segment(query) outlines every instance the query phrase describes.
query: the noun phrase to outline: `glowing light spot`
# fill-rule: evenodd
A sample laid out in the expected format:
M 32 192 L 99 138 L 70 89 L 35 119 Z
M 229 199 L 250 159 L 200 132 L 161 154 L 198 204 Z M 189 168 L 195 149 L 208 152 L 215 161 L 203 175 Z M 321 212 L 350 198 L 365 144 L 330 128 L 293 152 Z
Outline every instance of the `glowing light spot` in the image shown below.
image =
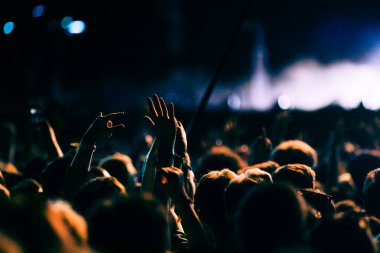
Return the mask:
M 362 99 L 362 103 L 365 108 L 369 110 L 373 110 L 375 111 L 380 109 L 380 100 L 378 96 L 376 95 L 379 93 L 372 93 L 370 94 L 369 94 Z
M 32 16 L 35 18 L 41 17 L 45 12 L 46 11 L 46 7 L 43 5 L 38 5 L 34 7 L 32 11 Z
M 222 146 L 223 145 L 223 141 L 221 139 L 217 139 L 215 142 L 216 145 L 218 146 Z
M 228 98 L 227 102 L 229 107 L 232 109 L 237 110 L 241 108 L 241 99 L 238 95 L 234 94 L 231 94 L 233 95 L 229 95 Z
M 68 16 L 64 17 L 61 21 L 61 23 L 60 23 L 62 28 L 65 29 L 67 29 L 69 25 L 73 20 L 72 18 L 73 17 Z
M 5 23 L 3 27 L 3 30 L 4 34 L 8 35 L 8 34 L 12 33 L 12 32 L 14 29 L 14 22 L 10 21 L 6 23 Z
M 70 22 L 67 28 L 68 33 L 71 34 L 80 34 L 84 32 L 86 28 L 86 24 L 83 21 L 78 20 Z
M 290 108 L 292 104 L 291 101 L 290 97 L 284 94 L 280 95 L 278 99 L 278 103 L 279 107 L 283 110 L 286 110 Z

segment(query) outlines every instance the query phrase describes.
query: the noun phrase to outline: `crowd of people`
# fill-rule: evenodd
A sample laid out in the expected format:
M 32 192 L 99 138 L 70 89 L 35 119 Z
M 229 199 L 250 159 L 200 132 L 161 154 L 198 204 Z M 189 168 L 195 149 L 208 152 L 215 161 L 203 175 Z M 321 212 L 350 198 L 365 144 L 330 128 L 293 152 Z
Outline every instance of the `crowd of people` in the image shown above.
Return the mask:
M 241 149 L 220 144 L 213 146 L 194 160 L 188 150 L 188 140 L 180 115 L 175 114 L 174 105 L 156 95 L 148 100 L 149 114 L 143 117 L 151 127 L 152 139 L 140 165 L 121 150 L 106 155 L 100 159 L 93 159 L 98 147 L 129 128 L 122 123 L 124 112 L 106 114 L 100 113 L 84 132 L 80 142 L 69 150 L 62 151 L 55 135 L 54 129 L 47 119 L 38 119 L 38 134 L 31 136 L 31 141 L 38 145 L 25 146 L 28 154 L 24 163 L 10 162 L 15 150 L 10 146 L 0 152 L 4 154 L 0 165 L 0 252 L 22 252 L 210 252 L 233 253 L 256 252 L 377 252 L 380 235 L 380 152 L 373 147 L 360 147 L 344 139 L 338 130 L 346 126 L 336 126 L 323 151 L 317 149 L 301 138 L 273 142 L 264 127 L 251 147 L 244 146 L 239 140 L 234 140 Z M 5 142 L 11 142 L 12 131 L 3 127 Z

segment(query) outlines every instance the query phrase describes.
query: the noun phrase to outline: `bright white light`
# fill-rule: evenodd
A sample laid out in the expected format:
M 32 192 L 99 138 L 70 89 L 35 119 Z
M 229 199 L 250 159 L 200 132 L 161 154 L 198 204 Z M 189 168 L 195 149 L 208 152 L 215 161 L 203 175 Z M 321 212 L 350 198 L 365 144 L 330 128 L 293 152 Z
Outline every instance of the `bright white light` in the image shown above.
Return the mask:
M 229 107 L 234 110 L 237 110 L 241 108 L 241 99 L 238 95 L 234 94 L 232 94 L 228 96 L 228 98 L 227 102 Z
M 14 22 L 10 21 L 6 23 L 5 23 L 3 27 L 3 30 L 4 34 L 8 35 L 8 34 L 12 33 L 12 32 L 14 29 Z
M 68 33 L 71 34 L 80 34 L 84 32 L 86 28 L 86 24 L 83 21 L 78 20 L 70 22 L 67 28 Z
M 346 61 L 342 61 L 327 65 L 323 65 L 314 60 L 304 60 L 298 62 L 284 70 L 280 76 L 274 80 L 275 94 L 286 94 L 292 98 L 292 108 L 310 111 L 319 109 L 335 103 L 346 109 L 352 109 L 358 107 L 361 101 L 368 108 L 377 108 L 379 103 L 373 94 L 379 94 L 380 90 L 380 72 L 378 71 L 380 63 L 365 61 L 357 63 Z
M 375 111 L 380 109 L 380 99 L 378 95 L 380 93 L 378 93 L 379 91 L 375 92 L 374 92 L 366 94 L 367 95 L 363 98 L 362 103 L 365 108 L 369 110 L 373 110 Z
M 35 18 L 41 17 L 44 13 L 46 9 L 44 5 L 38 5 L 34 7 L 32 11 L 32 16 Z
M 62 19 L 60 24 L 61 24 L 62 29 L 67 29 L 69 25 L 73 20 L 72 17 L 68 16 L 67 16 Z
M 291 106 L 291 100 L 289 96 L 284 94 L 280 95 L 278 99 L 278 103 L 279 107 L 283 110 L 286 110 L 290 108 Z

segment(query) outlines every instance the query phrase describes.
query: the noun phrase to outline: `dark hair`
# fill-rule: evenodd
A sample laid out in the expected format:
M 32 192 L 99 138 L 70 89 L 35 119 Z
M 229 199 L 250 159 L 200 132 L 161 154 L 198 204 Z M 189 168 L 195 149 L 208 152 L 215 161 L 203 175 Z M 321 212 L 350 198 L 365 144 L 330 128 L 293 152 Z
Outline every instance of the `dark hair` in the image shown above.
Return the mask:
M 315 171 L 308 166 L 303 164 L 289 164 L 283 166 L 279 168 L 272 174 L 273 180 L 276 183 L 280 182 L 285 183 L 289 183 L 293 185 L 295 187 L 301 189 L 305 189 L 309 188 L 314 189 L 315 185 Z
M 371 151 L 365 151 L 358 155 L 349 162 L 347 168 L 348 172 L 350 173 L 355 184 L 356 188 L 358 194 L 361 194 L 363 189 L 363 185 L 367 175 L 370 171 L 380 167 L 380 157 L 379 153 Z
M 310 244 L 317 250 L 328 253 L 339 252 L 355 252 L 372 253 L 376 252 L 373 238 L 367 222 L 362 218 L 349 214 L 339 213 L 331 218 L 322 220 L 319 226 L 312 231 L 310 237 Z
M 281 166 L 277 163 L 273 161 L 266 161 L 261 163 L 255 164 L 251 166 L 243 168 L 238 171 L 238 174 L 244 173 L 247 170 L 255 168 L 260 169 L 269 173 L 273 173 L 276 169 L 280 167 Z
M 245 172 L 245 174 L 242 174 L 235 178 L 230 181 L 225 190 L 224 196 L 225 198 L 225 208 L 226 214 L 228 219 L 232 221 L 234 219 L 236 211 L 242 199 L 246 193 L 253 189 L 257 186 L 262 183 L 273 183 L 271 176 L 268 172 L 263 171 L 259 169 L 250 169 Z
M 288 164 L 293 164 L 298 163 L 307 165 L 313 168 L 317 167 L 318 160 L 317 153 L 311 146 L 304 142 L 300 140 L 289 140 L 280 143 L 272 152 L 271 156 L 271 160 L 277 162 L 280 166 Z
M 124 185 L 127 189 L 129 188 L 133 188 L 135 183 L 135 182 L 134 178 L 137 173 L 137 171 L 133 165 L 132 161 L 130 157 L 124 154 L 118 153 L 113 154 L 115 155 L 108 156 L 103 159 L 99 162 L 99 166 L 107 171 L 112 176 L 118 179 L 118 181 Z
M 210 149 L 208 153 L 200 159 L 198 165 L 195 170 L 195 174 L 198 179 L 210 171 L 221 170 L 227 168 L 234 172 L 236 172 L 240 169 L 248 166 L 244 160 L 235 152 L 227 146 L 215 146 Z
M 224 169 L 220 171 L 212 171 L 203 176 L 200 180 L 195 195 L 195 207 L 202 222 L 209 230 L 214 238 L 208 238 L 211 244 L 216 247 L 220 246 L 221 238 L 228 238 L 232 233 L 232 227 L 226 219 L 224 205 L 224 192 L 226 187 L 234 177 L 238 176 L 235 173 L 228 169 Z
M 55 159 L 49 163 L 47 165 L 41 174 L 40 178 L 41 186 L 42 184 L 44 194 L 50 198 L 57 198 L 61 197 L 62 193 L 62 187 L 66 171 L 69 167 L 73 158 L 70 156 L 64 156 Z
M 125 187 L 114 177 L 98 177 L 93 179 L 84 185 L 75 196 L 72 202 L 75 209 L 80 213 L 86 217 L 90 213 L 97 203 L 106 199 L 112 198 L 116 196 L 121 193 L 126 193 Z
M 236 218 L 237 230 L 243 252 L 272 252 L 277 249 L 285 247 L 290 247 L 300 245 L 303 241 L 304 218 L 305 214 L 303 213 L 299 199 L 295 191 L 287 186 L 280 184 L 262 184 L 245 195 L 238 210 Z
M 369 172 L 364 183 L 363 190 L 363 195 L 362 193 L 365 208 L 366 212 L 370 215 L 373 215 L 379 218 L 380 218 L 380 205 L 379 201 L 380 193 L 380 168 L 379 168 Z
M 93 248 L 102 252 L 152 252 L 163 253 L 168 249 L 169 237 L 168 225 L 163 207 L 159 203 L 149 195 L 134 195 L 132 196 L 121 196 L 112 201 L 106 201 L 98 207 L 94 214 L 89 219 L 89 234 L 90 244 Z

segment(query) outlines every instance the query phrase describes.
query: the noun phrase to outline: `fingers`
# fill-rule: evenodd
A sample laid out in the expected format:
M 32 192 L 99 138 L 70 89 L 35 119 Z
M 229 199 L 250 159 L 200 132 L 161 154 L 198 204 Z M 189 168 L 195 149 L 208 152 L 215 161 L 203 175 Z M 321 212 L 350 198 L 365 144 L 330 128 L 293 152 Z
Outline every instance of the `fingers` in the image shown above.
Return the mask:
M 155 126 L 155 124 L 153 120 L 148 116 L 144 115 L 143 118 L 147 119 L 152 125 L 153 126 Z
M 155 100 L 159 108 L 159 110 L 160 114 L 158 115 L 163 116 L 164 116 L 164 115 L 161 103 L 159 98 L 156 94 L 155 96 L 154 94 Z
M 152 99 L 149 97 L 148 100 L 149 109 L 150 111 L 153 115 L 153 116 L 158 117 L 158 114 L 156 110 Z
M 175 119 L 174 109 L 174 105 L 171 101 L 170 106 L 170 118 Z
M 161 104 L 162 104 L 164 108 L 164 112 L 167 118 L 169 119 L 169 113 L 165 102 L 161 96 L 160 98 Z
M 123 124 L 119 124 L 115 126 L 112 126 L 111 128 L 113 131 L 118 130 L 124 129 L 125 127 L 125 125 Z

